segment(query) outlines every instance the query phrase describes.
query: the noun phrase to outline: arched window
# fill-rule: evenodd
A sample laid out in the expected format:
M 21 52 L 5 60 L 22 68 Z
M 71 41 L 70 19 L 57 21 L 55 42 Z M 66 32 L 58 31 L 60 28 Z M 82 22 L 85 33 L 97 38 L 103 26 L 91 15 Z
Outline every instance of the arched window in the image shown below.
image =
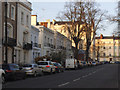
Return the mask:
M 7 23 L 7 37 L 13 38 L 13 26 L 9 23 Z M 5 23 L 4 25 L 4 37 L 5 35 Z

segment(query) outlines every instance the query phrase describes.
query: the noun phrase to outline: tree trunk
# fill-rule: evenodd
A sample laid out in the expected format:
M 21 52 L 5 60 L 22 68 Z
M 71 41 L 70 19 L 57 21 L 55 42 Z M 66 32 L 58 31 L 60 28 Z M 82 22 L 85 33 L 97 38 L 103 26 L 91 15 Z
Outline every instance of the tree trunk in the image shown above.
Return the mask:
M 75 56 L 74 54 L 75 58 L 76 59 L 78 60 L 78 42 L 76 42 L 75 45 Z

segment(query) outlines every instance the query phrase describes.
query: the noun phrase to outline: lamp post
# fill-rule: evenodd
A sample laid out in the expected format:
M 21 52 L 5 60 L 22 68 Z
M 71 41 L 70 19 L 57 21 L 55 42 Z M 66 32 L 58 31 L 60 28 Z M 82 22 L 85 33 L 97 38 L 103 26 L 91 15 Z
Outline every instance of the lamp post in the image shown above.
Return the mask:
M 5 10 L 4 8 L 5 12 L 5 62 L 7 65 L 8 61 L 8 57 L 7 53 L 8 55 L 7 42 L 7 1 L 5 1 Z

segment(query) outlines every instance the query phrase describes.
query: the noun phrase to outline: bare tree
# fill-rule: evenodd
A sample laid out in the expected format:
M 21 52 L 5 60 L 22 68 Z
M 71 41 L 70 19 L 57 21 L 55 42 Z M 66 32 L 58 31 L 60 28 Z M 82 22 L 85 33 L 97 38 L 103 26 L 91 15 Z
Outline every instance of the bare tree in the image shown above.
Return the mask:
M 60 11 L 62 12 L 60 13 L 58 18 L 63 21 L 64 20 L 66 20 L 70 22 L 70 25 L 66 24 L 65 26 L 65 30 L 67 30 L 71 36 L 71 39 L 74 41 L 76 50 L 75 57 L 77 58 L 78 53 L 77 49 L 78 51 L 78 44 L 84 35 L 86 34 L 86 60 L 88 60 L 89 55 L 89 51 L 91 43 L 94 39 L 96 32 L 96 30 L 100 29 L 101 27 L 100 23 L 103 21 L 104 12 L 103 14 L 100 9 L 97 7 L 95 2 L 85 1 L 82 0 L 78 2 L 76 1 L 77 2 L 72 2 L 66 3 L 64 11 Z

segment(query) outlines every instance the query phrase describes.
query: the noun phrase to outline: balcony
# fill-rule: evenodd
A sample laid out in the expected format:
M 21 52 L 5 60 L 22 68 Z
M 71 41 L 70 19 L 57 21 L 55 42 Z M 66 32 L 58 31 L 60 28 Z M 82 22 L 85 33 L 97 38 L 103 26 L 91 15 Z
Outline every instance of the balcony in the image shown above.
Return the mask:
M 51 46 L 49 47 L 54 48 L 54 45 L 52 44 L 49 45 Z
M 38 43 L 34 43 L 33 46 L 34 47 L 38 47 Z
M 16 43 L 16 39 L 8 37 L 7 40 L 7 46 L 12 47 L 16 46 L 17 44 Z M 3 45 L 5 45 L 5 40 L 4 38 Z
M 31 43 L 27 43 L 23 42 L 23 49 L 27 50 L 31 50 L 32 48 L 32 44 Z

